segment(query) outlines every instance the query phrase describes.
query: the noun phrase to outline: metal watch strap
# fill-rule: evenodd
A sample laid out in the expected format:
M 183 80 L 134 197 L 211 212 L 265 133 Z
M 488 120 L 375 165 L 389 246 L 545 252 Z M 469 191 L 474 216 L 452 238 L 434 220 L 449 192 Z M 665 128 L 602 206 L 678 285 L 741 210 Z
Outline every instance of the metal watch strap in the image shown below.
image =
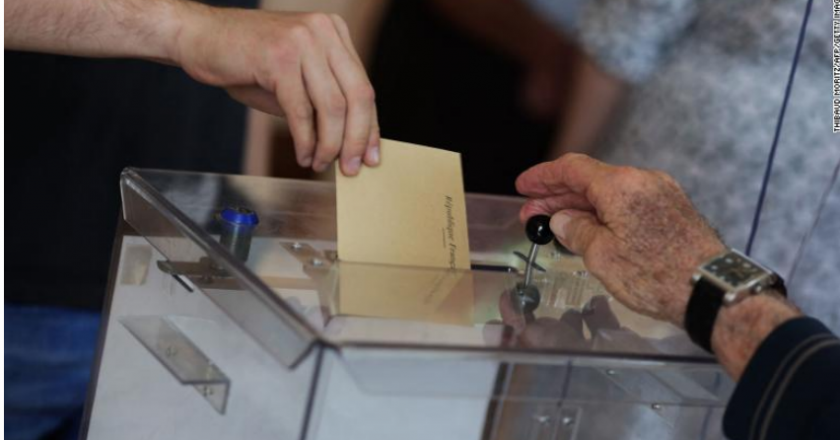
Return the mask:
M 684 326 L 691 340 L 710 353 L 713 353 L 711 341 L 713 331 L 717 316 L 723 304 L 723 299 L 726 292 L 711 282 L 701 277 L 694 285 L 693 291 L 687 305 L 684 321 Z M 776 281 L 770 288 L 786 297 L 786 290 L 783 279 L 777 276 Z

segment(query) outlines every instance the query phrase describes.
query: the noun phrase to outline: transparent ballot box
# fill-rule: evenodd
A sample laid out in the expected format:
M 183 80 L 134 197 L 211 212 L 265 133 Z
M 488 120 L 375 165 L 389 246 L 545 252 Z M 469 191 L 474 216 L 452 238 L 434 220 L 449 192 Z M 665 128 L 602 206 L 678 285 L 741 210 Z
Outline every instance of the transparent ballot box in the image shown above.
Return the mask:
M 693 346 L 679 328 L 634 314 L 612 299 L 576 258 L 552 243 L 541 248 L 534 277 L 540 304 L 532 311 L 517 307 L 510 293 L 522 281 L 529 244 L 518 216 L 522 198 L 467 195 L 472 270 L 450 270 L 344 262 L 336 251 L 335 189 L 331 183 L 130 169 L 122 175 L 123 218 L 116 241 L 103 336 L 85 418 L 84 439 L 459 439 L 721 439 L 721 417 L 733 385 L 713 358 Z

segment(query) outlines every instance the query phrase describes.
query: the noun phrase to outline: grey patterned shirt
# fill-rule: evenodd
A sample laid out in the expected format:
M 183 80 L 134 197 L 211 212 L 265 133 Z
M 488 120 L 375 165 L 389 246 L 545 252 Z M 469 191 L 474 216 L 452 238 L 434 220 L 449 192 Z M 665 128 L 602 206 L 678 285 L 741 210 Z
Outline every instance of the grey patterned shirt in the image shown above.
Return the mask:
M 602 140 L 600 157 L 609 162 L 664 170 L 675 176 L 699 208 L 731 246 L 743 249 L 746 245 L 806 3 L 805 0 L 587 0 L 580 6 L 575 32 L 584 50 L 605 70 L 634 86 Z M 831 45 L 830 0 L 815 0 L 782 133 L 753 255 L 788 278 L 792 299 L 807 313 L 824 321 L 835 331 L 840 331 L 840 184 L 836 184 L 818 226 L 804 249 L 795 274 L 791 272 L 802 241 L 813 224 L 819 202 L 840 155 L 840 136 L 831 135 Z M 530 0 L 546 12 L 545 0 Z

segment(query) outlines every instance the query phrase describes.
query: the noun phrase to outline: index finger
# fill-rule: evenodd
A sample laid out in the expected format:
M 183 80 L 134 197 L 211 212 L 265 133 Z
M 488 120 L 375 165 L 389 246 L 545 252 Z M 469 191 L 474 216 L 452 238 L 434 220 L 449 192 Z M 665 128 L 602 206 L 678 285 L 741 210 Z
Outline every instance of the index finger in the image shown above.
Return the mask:
M 572 193 L 585 195 L 587 190 L 595 180 L 604 176 L 614 167 L 585 155 L 569 153 L 552 162 L 541 163 L 523 172 L 516 180 L 516 188 L 520 194 L 530 197 L 542 197 L 555 196 Z

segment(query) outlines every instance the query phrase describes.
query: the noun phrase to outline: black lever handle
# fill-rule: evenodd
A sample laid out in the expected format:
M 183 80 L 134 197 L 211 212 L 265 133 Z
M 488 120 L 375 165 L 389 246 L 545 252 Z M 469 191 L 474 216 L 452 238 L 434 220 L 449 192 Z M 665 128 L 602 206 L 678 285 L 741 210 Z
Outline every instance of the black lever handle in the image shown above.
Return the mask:
M 511 298 L 515 307 L 523 313 L 528 321 L 533 321 L 534 317 L 533 313 L 540 303 L 541 297 L 539 290 L 536 286 L 532 285 L 532 278 L 533 270 L 539 246 L 548 244 L 554 239 L 554 235 L 550 229 L 550 217 L 545 215 L 537 215 L 529 219 L 526 224 L 526 235 L 532 244 L 526 263 L 525 279 L 523 283 L 517 283 L 516 287 Z
M 540 245 L 545 245 L 549 243 L 555 238 L 550 228 L 550 217 L 546 215 L 538 215 L 530 218 L 526 224 L 526 235 L 531 242 Z

